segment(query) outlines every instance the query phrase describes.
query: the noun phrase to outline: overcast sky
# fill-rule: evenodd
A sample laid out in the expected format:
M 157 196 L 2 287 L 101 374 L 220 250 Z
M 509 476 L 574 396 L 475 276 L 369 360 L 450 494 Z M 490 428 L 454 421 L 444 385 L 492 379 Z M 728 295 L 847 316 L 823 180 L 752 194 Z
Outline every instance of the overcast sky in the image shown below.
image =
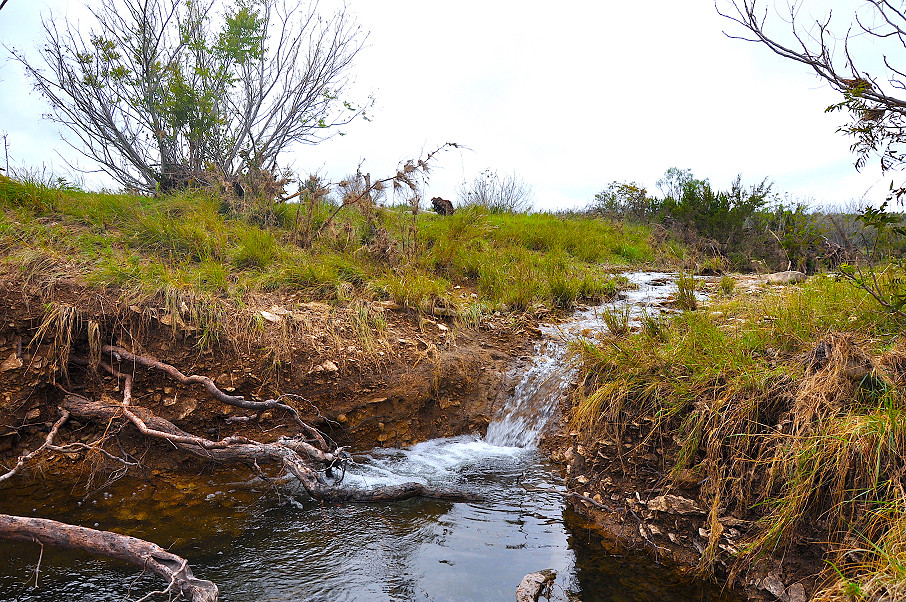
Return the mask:
M 826 114 L 823 109 L 840 98 L 803 66 L 782 61 L 761 45 L 726 38 L 724 31 L 743 33 L 717 14 L 712 0 L 649 0 L 645 2 L 459 0 L 453 3 L 416 0 L 348 0 L 347 8 L 371 34 L 353 69 L 352 99 L 376 98 L 371 122 L 360 121 L 346 127 L 345 134 L 313 147 L 300 147 L 284 158 L 299 173 L 315 171 L 335 181 L 354 171 L 359 163 L 376 178 L 391 175 L 399 161 L 427 152 L 450 140 L 469 148 L 440 156 L 425 195 L 456 199 L 457 185 L 487 168 L 519 176 L 533 188 L 536 209 L 582 208 L 610 181 L 637 181 L 656 194 L 655 183 L 668 167 L 691 168 L 694 174 L 724 189 L 738 173 L 749 184 L 770 177 L 777 191 L 818 206 L 855 200 L 882 201 L 893 176 L 881 174 L 876 162 L 856 173 L 848 139 L 834 130 L 845 122 L 842 113 Z M 7 133 L 10 161 L 16 166 L 67 168 L 56 153 L 72 157 L 53 125 L 41 117 L 48 107 L 25 80 L 21 67 L 4 54 L 0 67 L 0 134 Z M 0 13 L 0 40 L 32 53 L 40 42 L 40 15 L 78 17 L 80 2 L 11 0 Z M 830 3 L 813 1 L 810 6 L 818 13 Z

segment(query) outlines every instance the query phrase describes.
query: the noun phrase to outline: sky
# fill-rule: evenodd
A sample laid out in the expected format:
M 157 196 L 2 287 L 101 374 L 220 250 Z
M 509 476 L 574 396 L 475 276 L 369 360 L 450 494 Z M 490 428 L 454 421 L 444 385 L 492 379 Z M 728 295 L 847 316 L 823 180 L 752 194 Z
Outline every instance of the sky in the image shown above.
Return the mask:
M 876 160 L 857 173 L 849 139 L 835 131 L 846 122 L 843 114 L 824 111 L 840 97 L 804 66 L 782 60 L 761 45 L 728 38 L 724 32 L 743 34 L 740 28 L 718 14 L 712 0 L 649 0 L 645 2 L 464 0 L 441 2 L 418 0 L 347 0 L 346 9 L 370 33 L 351 70 L 350 100 L 376 99 L 369 122 L 359 120 L 343 128 L 344 133 L 314 146 L 295 147 L 280 160 L 299 174 L 316 173 L 337 182 L 360 166 L 375 179 L 392 175 L 400 161 L 416 158 L 450 141 L 467 147 L 439 154 L 424 194 L 456 200 L 459 186 L 487 169 L 521 178 L 532 189 L 536 210 L 582 209 L 610 182 L 637 182 L 657 195 L 656 182 L 669 167 L 686 168 L 719 188 L 727 188 L 738 173 L 748 185 L 769 177 L 776 192 L 817 207 L 846 204 L 854 200 L 878 205 L 896 174 L 882 174 Z M 65 160 L 78 156 L 62 142 L 56 126 L 42 117 L 49 109 L 25 78 L 21 67 L 0 50 L 0 135 L 5 135 L 11 165 L 69 173 Z M 42 38 L 41 19 L 67 17 L 85 25 L 83 2 L 10 0 L 0 14 L 0 41 L 34 56 Z M 838 4 L 836 16 L 851 14 L 856 2 L 805 1 L 815 15 Z M 87 176 L 88 186 L 111 185 L 97 176 Z M 334 0 L 321 0 L 321 10 L 330 12 Z

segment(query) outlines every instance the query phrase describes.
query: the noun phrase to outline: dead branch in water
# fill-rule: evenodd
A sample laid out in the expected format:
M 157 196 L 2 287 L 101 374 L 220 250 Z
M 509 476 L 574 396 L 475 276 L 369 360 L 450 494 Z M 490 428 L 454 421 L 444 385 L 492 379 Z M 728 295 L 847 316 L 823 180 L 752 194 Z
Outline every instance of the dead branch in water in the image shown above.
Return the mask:
M 150 542 L 129 536 L 71 525 L 53 520 L 0 514 L 0 539 L 38 543 L 44 545 L 82 551 L 127 562 L 153 572 L 168 581 L 170 585 L 162 592 L 173 593 L 177 592 L 191 602 L 216 602 L 218 598 L 218 588 L 213 582 L 195 578 L 188 565 L 188 561 Z
M 431 488 L 416 482 L 367 490 L 338 487 L 329 483 L 321 476 L 318 466 L 327 466 L 341 458 L 333 453 L 324 453 L 296 439 L 282 438 L 272 444 L 236 437 L 217 442 L 186 433 L 170 422 L 154 414 L 148 409 L 132 405 L 127 409 L 123 406 L 89 400 L 71 393 L 65 397 L 62 407 L 79 418 L 106 422 L 123 418 L 130 420 L 146 436 L 167 440 L 186 453 L 224 464 L 279 464 L 299 480 L 305 490 L 313 499 L 331 502 L 363 502 L 394 501 L 420 497 L 458 501 L 480 499 L 471 493 Z M 144 428 L 127 415 L 127 410 Z

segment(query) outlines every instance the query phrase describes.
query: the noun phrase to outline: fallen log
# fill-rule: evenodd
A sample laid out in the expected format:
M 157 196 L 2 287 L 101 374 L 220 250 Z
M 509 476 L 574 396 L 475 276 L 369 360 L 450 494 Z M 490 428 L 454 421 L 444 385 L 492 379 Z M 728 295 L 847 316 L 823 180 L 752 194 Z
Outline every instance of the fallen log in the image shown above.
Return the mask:
M 431 488 L 416 482 L 367 490 L 334 486 L 323 479 L 316 465 L 331 462 L 338 458 L 334 454 L 322 452 L 297 440 L 282 438 L 273 443 L 265 443 L 238 437 L 229 438 L 216 442 L 187 433 L 168 421 L 139 406 L 131 405 L 127 408 L 121 405 L 89 400 L 78 395 L 70 394 L 65 397 L 61 406 L 75 417 L 107 423 L 112 420 L 129 419 L 145 435 L 170 441 L 180 450 L 195 456 L 226 464 L 279 464 L 299 480 L 306 491 L 313 499 L 331 502 L 371 502 L 404 500 L 415 497 L 422 497 L 455 501 L 474 501 L 482 498 L 472 493 Z
M 127 562 L 154 573 L 168 581 L 169 585 L 163 592 L 177 592 L 191 602 L 217 602 L 219 593 L 218 588 L 213 582 L 196 578 L 188 565 L 188 561 L 150 542 L 129 536 L 67 524 L 53 520 L 0 514 L 0 539 L 28 542 L 74 550 L 80 550 L 93 554 Z

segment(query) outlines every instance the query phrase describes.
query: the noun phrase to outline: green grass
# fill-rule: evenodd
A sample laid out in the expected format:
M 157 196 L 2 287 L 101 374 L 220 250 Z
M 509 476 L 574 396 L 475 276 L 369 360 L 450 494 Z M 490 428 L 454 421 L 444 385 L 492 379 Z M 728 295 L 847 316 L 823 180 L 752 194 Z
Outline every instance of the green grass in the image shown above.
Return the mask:
M 345 302 L 353 298 L 389 299 L 424 312 L 439 306 L 475 314 L 454 287 L 459 286 L 478 294 L 477 302 L 488 311 L 530 311 L 543 307 L 569 308 L 579 302 L 606 299 L 617 290 L 612 274 L 618 268 L 650 261 L 657 255 L 644 228 L 614 224 L 600 219 L 564 218 L 548 214 L 489 214 L 479 208 L 469 208 L 445 218 L 426 212 L 415 217 L 403 211 L 377 208 L 371 219 L 355 210 L 344 210 L 309 247 L 301 244 L 305 231 L 314 232 L 326 221 L 331 207 L 320 204 L 310 212 L 295 205 L 275 205 L 263 214 L 231 215 L 216 196 L 196 191 L 155 198 L 122 194 L 82 192 L 35 177 L 23 182 L 0 177 L 0 246 L 9 265 L 24 265 L 21 255 L 31 255 L 30 265 L 52 263 L 91 284 L 151 294 L 170 288 L 212 298 L 237 299 L 251 292 L 290 290 L 314 300 Z M 39 278 L 42 270 L 32 270 L 32 277 Z

